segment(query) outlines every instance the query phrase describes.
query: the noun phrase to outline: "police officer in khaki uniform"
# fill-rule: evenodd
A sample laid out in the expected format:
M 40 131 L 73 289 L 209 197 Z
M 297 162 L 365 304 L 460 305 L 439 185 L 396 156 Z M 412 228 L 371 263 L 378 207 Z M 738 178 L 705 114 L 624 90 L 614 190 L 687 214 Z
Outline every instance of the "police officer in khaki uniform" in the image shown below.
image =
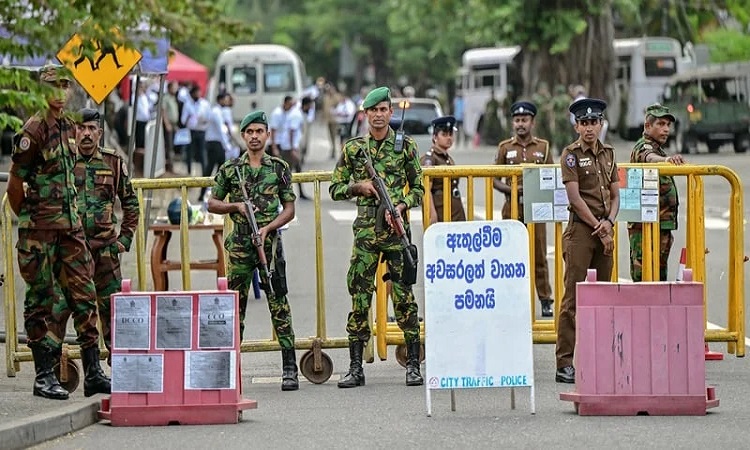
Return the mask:
M 611 277 L 614 245 L 613 230 L 619 209 L 619 179 L 612 146 L 601 143 L 598 137 L 602 127 L 603 113 L 607 104 L 599 99 L 585 98 L 573 103 L 568 110 L 575 116 L 575 128 L 579 135 L 578 139 L 564 149 L 561 158 L 562 175 L 570 205 L 570 216 L 563 238 L 563 256 L 566 266 L 564 276 L 565 291 L 560 310 L 556 348 L 556 382 L 575 383 L 575 370 L 573 365 L 576 325 L 576 283 L 585 280 L 588 269 L 596 269 L 598 281 L 609 281 Z
M 437 117 L 431 122 L 432 128 L 432 147 L 421 157 L 420 162 L 422 167 L 447 165 L 452 166 L 456 164 L 449 154 L 449 149 L 453 146 L 454 134 L 457 130 L 456 126 L 457 122 L 454 116 Z M 444 216 L 443 192 L 448 184 L 443 178 L 432 179 L 431 187 L 430 218 L 430 224 L 445 221 Z M 450 209 L 451 213 L 450 222 L 466 220 L 465 210 L 461 200 L 461 195 L 458 185 L 460 180 L 456 178 L 450 180 L 449 188 L 451 197 Z
M 533 136 L 533 131 L 537 110 L 535 105 L 529 102 L 521 101 L 513 104 L 510 109 L 512 126 L 514 131 L 514 136 L 499 143 L 495 163 L 499 165 L 535 164 L 549 164 L 553 163 L 548 141 Z M 541 305 L 541 317 L 553 317 L 553 304 L 547 260 L 546 224 L 540 223 L 535 226 L 534 238 L 535 254 L 535 273 L 536 289 Z M 492 182 L 495 189 L 505 194 L 506 199 L 502 211 L 502 219 L 511 219 L 511 207 L 510 198 L 511 192 L 510 179 L 502 178 L 497 178 Z M 519 175 L 518 183 L 519 215 L 518 220 L 523 221 L 523 194 L 522 179 Z

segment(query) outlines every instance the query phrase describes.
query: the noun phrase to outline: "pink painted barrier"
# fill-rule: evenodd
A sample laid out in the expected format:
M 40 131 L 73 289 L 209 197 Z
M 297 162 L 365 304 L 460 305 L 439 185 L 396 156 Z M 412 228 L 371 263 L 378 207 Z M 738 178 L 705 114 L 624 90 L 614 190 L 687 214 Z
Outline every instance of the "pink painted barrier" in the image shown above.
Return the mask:
M 684 271 L 684 282 L 609 283 L 596 281 L 596 270 L 588 270 L 587 281 L 577 284 L 576 348 L 575 353 L 576 383 L 574 392 L 560 393 L 560 400 L 573 401 L 578 415 L 706 415 L 706 409 L 718 406 L 714 388 L 705 385 L 703 285 L 692 281 L 692 271 Z

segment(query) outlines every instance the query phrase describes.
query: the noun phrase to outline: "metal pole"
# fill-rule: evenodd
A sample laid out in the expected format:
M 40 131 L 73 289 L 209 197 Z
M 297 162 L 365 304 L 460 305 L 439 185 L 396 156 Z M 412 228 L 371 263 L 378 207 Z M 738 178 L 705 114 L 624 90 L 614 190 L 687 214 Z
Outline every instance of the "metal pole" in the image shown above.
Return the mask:
M 158 147 L 162 130 L 162 112 L 163 96 L 166 74 L 160 74 L 159 79 L 160 77 L 158 96 L 156 107 L 157 108 L 156 121 L 152 151 L 150 168 L 148 176 L 149 179 L 153 179 L 155 174 L 155 166 L 157 157 Z M 146 194 L 144 224 L 147 230 L 150 223 L 150 213 L 153 194 L 153 190 L 149 189 Z M 144 244 L 144 248 L 147 248 L 147 243 L 148 233 L 146 233 Z
M 137 100 L 137 92 L 140 81 L 140 68 L 138 68 L 136 74 L 134 89 L 132 89 L 130 97 L 132 100 L 132 119 L 128 144 L 128 149 L 127 153 L 128 159 L 128 171 L 132 177 L 134 166 L 133 158 L 135 147 L 135 141 L 136 119 L 138 101 Z

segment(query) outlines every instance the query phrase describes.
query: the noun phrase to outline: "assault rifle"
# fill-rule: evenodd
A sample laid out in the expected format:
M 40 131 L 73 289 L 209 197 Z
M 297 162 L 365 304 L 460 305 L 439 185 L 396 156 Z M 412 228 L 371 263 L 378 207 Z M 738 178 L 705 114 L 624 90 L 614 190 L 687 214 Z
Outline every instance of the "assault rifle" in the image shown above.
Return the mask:
M 394 231 L 401 241 L 404 261 L 403 276 L 401 281 L 408 285 L 416 284 L 418 259 L 417 249 L 415 245 L 411 243 L 404 227 L 403 219 L 394 205 L 387 191 L 384 181 L 377 173 L 374 168 L 369 155 L 366 155 L 365 162 L 365 167 L 372 180 L 379 197 L 381 205 L 391 216 Z
M 405 113 L 406 109 L 408 109 L 410 105 L 408 101 L 404 100 L 398 104 L 401 108 L 401 119 L 398 130 L 396 131 L 394 147 L 394 151 L 399 154 L 403 149 L 405 137 L 404 127 Z
M 243 196 L 243 200 L 247 210 L 246 215 L 251 227 L 251 240 L 256 249 L 262 270 L 266 273 L 267 279 L 267 285 L 271 296 L 275 296 L 272 280 L 272 276 L 264 250 L 264 245 L 254 213 L 254 206 L 248 195 L 245 184 L 244 178 L 238 166 L 235 166 L 235 170 L 239 180 L 239 182 Z

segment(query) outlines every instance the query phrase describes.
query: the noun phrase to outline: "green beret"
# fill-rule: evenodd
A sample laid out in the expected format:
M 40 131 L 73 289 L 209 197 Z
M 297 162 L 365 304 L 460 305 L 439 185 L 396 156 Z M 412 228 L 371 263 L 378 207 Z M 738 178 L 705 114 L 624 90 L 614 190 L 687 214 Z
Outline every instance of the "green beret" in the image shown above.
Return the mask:
M 362 104 L 362 108 L 366 110 L 373 107 L 379 103 L 385 101 L 391 101 L 390 93 L 390 89 L 387 87 L 379 87 L 370 91 L 365 98 Z
M 267 126 L 268 125 L 267 118 L 265 112 L 261 111 L 257 111 L 249 113 L 245 116 L 241 122 L 240 127 L 240 132 L 244 132 L 245 128 L 249 125 L 253 123 L 258 123 L 263 124 Z
M 669 108 L 658 103 L 650 105 L 646 109 L 646 115 L 650 115 L 656 118 L 665 118 L 663 117 L 669 118 L 673 123 L 675 120 L 675 116 L 669 112 Z

